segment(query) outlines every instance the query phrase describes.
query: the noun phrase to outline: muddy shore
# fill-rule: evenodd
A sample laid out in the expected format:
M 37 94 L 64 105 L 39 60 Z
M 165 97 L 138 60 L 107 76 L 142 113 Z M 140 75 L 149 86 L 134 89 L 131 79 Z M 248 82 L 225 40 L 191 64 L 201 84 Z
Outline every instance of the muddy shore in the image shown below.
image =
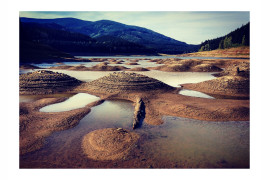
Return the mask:
M 171 87 L 154 79 L 149 79 L 141 75 L 131 75 L 126 76 L 124 72 L 122 79 L 117 75 L 106 79 L 104 77 L 89 83 L 82 82 L 73 87 L 69 92 L 76 93 L 83 92 L 98 96 L 102 99 L 101 100 L 87 105 L 83 108 L 67 111 L 64 113 L 49 113 L 39 112 L 39 109 L 47 105 L 63 101 L 67 98 L 45 98 L 32 102 L 24 103 L 20 103 L 20 154 L 24 154 L 38 150 L 46 143 L 45 139 L 50 136 L 51 133 L 76 126 L 83 117 L 91 111 L 91 108 L 101 103 L 105 100 L 115 99 L 128 100 L 136 103 L 139 99 L 143 102 L 145 110 L 145 116 L 142 122 L 151 125 L 159 125 L 164 123 L 162 117 L 166 115 L 189 118 L 208 121 L 249 121 L 250 104 L 250 100 L 216 99 L 210 99 L 191 97 L 178 94 L 180 88 Z M 212 94 L 234 96 L 242 96 L 249 97 L 249 62 L 246 60 L 233 60 L 229 61 L 221 60 L 174 60 L 175 65 L 187 65 L 189 71 L 196 71 L 195 68 L 199 66 L 199 72 L 210 71 L 213 67 L 226 68 L 222 71 L 215 75 L 219 78 L 213 80 L 192 84 L 184 84 L 183 89 L 191 89 Z M 89 70 L 86 66 L 58 66 L 59 69 L 80 70 Z M 119 153 L 113 157 L 114 162 L 108 163 L 101 162 L 97 163 L 97 167 L 112 167 L 114 163 L 118 161 L 115 157 L 119 157 Z M 118 66 L 109 66 L 103 62 L 93 68 L 102 70 L 112 67 Z M 168 68 L 169 64 L 169 60 L 156 60 L 162 63 Z M 125 162 L 123 167 L 131 167 L 129 162 Z M 137 149 L 131 151 L 136 154 Z M 42 168 L 42 163 L 37 166 Z M 136 163 L 131 165 L 136 168 Z M 138 168 L 143 166 L 137 164 Z M 166 167 L 169 167 L 169 161 Z M 140 112 L 138 108 L 136 112 Z
M 39 100 L 32 102 L 25 103 L 27 102 L 20 103 L 20 154 L 23 154 L 34 151 L 41 148 L 45 143 L 45 138 L 49 136 L 52 132 L 68 129 L 76 126 L 83 117 L 91 111 L 91 107 L 95 106 L 103 102 L 103 99 L 96 102 L 89 104 L 83 108 L 76 109 L 71 111 L 51 113 L 40 112 L 39 109 L 45 106 L 52 104 L 61 102 L 67 99 L 65 98 L 44 98 Z

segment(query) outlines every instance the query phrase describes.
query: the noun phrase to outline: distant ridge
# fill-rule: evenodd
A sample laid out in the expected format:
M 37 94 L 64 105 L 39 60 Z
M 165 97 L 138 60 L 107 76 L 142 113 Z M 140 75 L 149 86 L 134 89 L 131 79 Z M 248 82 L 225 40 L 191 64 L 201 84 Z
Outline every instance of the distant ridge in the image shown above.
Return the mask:
M 92 38 L 99 38 L 103 36 L 110 37 L 108 36 L 115 37 L 112 39 L 121 39 L 127 42 L 134 43 L 143 47 L 147 50 L 155 53 L 176 54 L 187 52 L 193 52 L 198 50 L 199 45 L 190 45 L 163 35 L 159 33 L 153 31 L 142 27 L 128 25 L 121 23 L 109 20 L 100 20 L 95 22 L 82 20 L 74 18 L 68 18 L 46 19 L 38 19 L 21 17 L 19 22 L 26 23 L 53 24 L 56 24 L 61 26 L 67 31 L 83 34 Z

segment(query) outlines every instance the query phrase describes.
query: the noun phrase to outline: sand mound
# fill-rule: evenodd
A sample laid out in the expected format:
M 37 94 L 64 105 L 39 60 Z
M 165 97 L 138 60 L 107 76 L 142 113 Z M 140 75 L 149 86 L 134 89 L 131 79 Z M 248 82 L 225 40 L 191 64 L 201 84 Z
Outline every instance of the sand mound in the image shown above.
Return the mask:
M 244 95 L 244 94 L 248 95 L 249 93 L 249 84 L 250 86 L 249 80 L 250 79 L 239 76 L 224 76 L 212 80 L 206 81 L 200 83 L 190 84 L 183 85 L 184 88 L 196 90 L 212 94 L 230 95 L 234 96 L 235 95 Z
M 76 66 L 73 66 L 69 68 L 69 70 L 80 71 L 88 71 L 89 69 L 90 68 L 83 66 L 85 65 L 80 65 Z
M 129 71 L 150 71 L 148 69 L 141 67 L 135 67 L 137 68 L 133 68 L 126 70 Z
M 95 65 L 97 66 L 90 67 L 89 70 L 94 71 L 119 71 L 123 70 L 128 69 L 128 68 L 121 66 L 115 66 L 101 65 Z
M 215 75 L 215 76 L 219 77 L 222 76 L 235 75 L 244 77 L 249 78 L 250 74 L 250 63 L 248 62 L 243 62 L 241 63 L 236 65 L 236 64 L 231 65 L 227 66 L 225 70 Z
M 193 67 L 192 66 L 192 71 L 197 72 L 217 72 L 222 71 L 222 69 L 214 65 L 208 64 L 199 64 L 201 65 L 197 65 Z
M 49 69 L 61 69 L 77 71 L 119 71 L 128 69 L 128 68 L 121 66 L 112 66 L 106 65 L 109 63 L 103 62 L 99 64 L 91 67 L 86 67 L 82 65 L 74 66 L 66 66 L 68 65 L 60 66 L 52 67 Z
M 189 70 L 190 69 L 189 66 L 181 64 L 173 64 L 169 65 L 164 65 L 156 67 L 152 67 L 148 69 L 151 69 L 163 71 L 172 72 L 185 72 Z
M 53 66 L 48 69 L 61 69 L 59 70 L 64 69 L 62 70 L 68 69 L 73 67 L 74 66 L 66 65 L 63 65 L 59 66 Z
M 127 62 L 129 63 L 125 63 L 125 65 L 138 65 L 138 63 L 134 62 Z
M 121 128 L 116 129 L 112 128 L 110 128 L 106 129 L 96 130 L 85 135 L 82 141 L 82 148 L 84 152 L 87 156 L 88 158 L 96 160 L 110 160 L 123 159 L 127 156 L 128 156 L 130 152 L 134 146 L 138 141 L 139 137 L 139 135 L 133 132 L 130 132 Z
M 19 81 L 20 87 L 20 94 L 46 94 L 60 92 L 66 91 L 74 87 L 80 85 L 81 81 L 62 73 L 60 73 L 49 71 L 44 70 L 40 71 L 37 71 L 25 74 L 21 74 L 20 77 L 20 83 Z
M 83 84 L 79 87 L 77 88 L 84 90 L 88 90 L 96 92 L 111 93 L 127 91 L 139 91 L 160 90 L 173 90 L 174 88 L 158 80 L 139 74 L 133 73 L 119 72 L 115 72 L 108 75 L 93 81 L 86 83 Z
M 113 61 L 115 62 L 111 62 L 110 64 L 122 64 L 122 61 Z

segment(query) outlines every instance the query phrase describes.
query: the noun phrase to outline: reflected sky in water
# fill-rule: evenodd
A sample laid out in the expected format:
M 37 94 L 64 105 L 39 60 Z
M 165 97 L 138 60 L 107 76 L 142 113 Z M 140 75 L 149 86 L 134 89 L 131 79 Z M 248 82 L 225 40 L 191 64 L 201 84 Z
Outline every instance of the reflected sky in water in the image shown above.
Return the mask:
M 92 102 L 94 102 L 100 99 L 100 98 L 93 95 L 92 95 L 85 93 L 79 93 L 69 98 L 65 101 L 63 102 L 50 105 L 44 107 L 39 110 L 42 112 L 58 112 L 67 111 L 79 108 L 81 108 Z

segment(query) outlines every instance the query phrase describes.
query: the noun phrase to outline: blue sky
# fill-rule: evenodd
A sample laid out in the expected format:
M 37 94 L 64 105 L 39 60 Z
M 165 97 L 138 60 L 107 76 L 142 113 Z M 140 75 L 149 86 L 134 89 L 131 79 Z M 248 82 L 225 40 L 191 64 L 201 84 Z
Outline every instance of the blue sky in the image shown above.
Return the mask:
M 250 21 L 250 13 L 247 11 L 192 11 L 186 11 L 20 11 L 20 17 L 43 18 L 53 18 L 72 17 L 84 20 L 93 21 L 103 20 L 104 19 L 111 20 L 130 25 L 134 25 L 147 28 L 175 39 L 181 41 L 191 44 L 198 44 L 205 40 L 222 36 L 234 30 L 244 24 Z

